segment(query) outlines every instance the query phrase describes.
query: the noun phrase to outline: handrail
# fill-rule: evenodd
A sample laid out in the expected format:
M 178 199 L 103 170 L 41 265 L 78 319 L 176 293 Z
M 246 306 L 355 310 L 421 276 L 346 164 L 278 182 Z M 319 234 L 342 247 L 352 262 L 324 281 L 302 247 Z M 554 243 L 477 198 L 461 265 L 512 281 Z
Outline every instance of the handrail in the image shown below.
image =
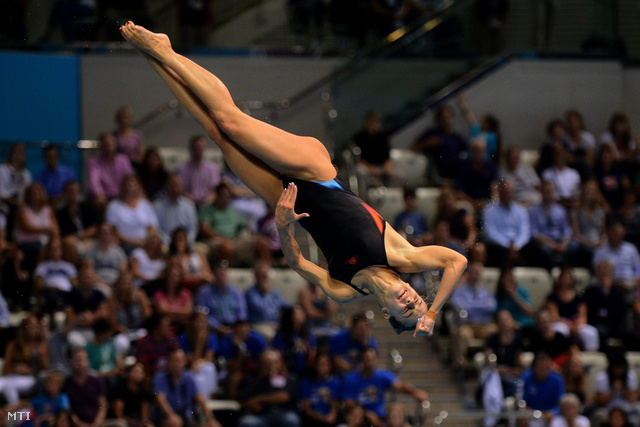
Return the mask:
M 143 126 L 157 117 L 169 111 L 177 109 L 180 105 L 177 100 L 174 99 L 157 107 L 133 123 L 133 128 L 138 128 Z

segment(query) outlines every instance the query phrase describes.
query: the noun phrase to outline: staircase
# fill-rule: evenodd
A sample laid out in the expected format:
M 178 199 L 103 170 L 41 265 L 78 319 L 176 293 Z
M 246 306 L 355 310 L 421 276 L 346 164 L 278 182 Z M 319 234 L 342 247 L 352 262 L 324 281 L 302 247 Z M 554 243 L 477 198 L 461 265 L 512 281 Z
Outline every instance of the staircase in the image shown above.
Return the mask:
M 380 314 L 377 303 L 371 296 L 341 306 L 340 311 L 347 323 L 354 314 L 372 311 L 375 319 L 371 322 L 373 334 L 378 342 L 381 368 L 393 370 L 392 351 L 397 350 L 402 358 L 402 367 L 396 374 L 402 380 L 413 384 L 429 393 L 431 406 L 429 410 L 425 415 L 423 426 L 430 426 L 435 425 L 433 419 L 443 411 L 460 413 L 466 411 L 457 383 L 455 372 L 441 360 L 431 340 L 438 340 L 439 347 L 444 349 L 448 348 L 448 338 L 442 337 L 428 338 L 424 337 L 413 338 L 408 331 L 398 336 Z M 398 394 L 397 401 L 403 403 L 407 414 L 411 415 L 420 413 L 417 402 L 410 396 Z M 441 426 L 476 427 L 480 425 L 478 421 L 459 419 L 449 422 L 445 419 Z M 393 395 L 388 395 L 388 399 L 393 399 Z

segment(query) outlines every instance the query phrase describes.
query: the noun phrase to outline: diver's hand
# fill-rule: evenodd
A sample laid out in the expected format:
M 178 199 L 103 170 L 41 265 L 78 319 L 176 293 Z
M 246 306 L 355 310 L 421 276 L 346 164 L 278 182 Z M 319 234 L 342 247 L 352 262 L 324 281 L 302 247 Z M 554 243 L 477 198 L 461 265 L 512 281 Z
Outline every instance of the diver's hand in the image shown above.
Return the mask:
M 285 188 L 280 198 L 276 207 L 276 228 L 285 228 L 291 223 L 310 216 L 306 213 L 296 214 L 294 210 L 297 193 L 297 186 L 291 183 Z
M 435 324 L 435 320 L 432 319 L 425 315 L 425 316 L 418 318 L 415 330 L 413 335 L 414 337 L 421 336 L 432 336 Z

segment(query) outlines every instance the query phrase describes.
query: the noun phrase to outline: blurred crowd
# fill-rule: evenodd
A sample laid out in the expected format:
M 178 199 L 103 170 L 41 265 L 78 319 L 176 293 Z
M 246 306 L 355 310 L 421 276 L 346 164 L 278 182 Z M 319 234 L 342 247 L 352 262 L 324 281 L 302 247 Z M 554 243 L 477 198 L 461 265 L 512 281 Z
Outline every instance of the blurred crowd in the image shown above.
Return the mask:
M 189 142 L 189 159 L 169 173 L 158 149 L 147 145 L 143 134 L 132 128 L 132 111 L 125 106 L 116 113 L 116 130 L 101 134 L 94 155 L 88 158 L 84 177 L 60 161 L 60 147 L 53 145 L 42 147 L 45 170 L 32 176 L 26 164 L 25 144 L 12 144 L 0 169 L 0 351 L 3 375 L 0 379 L 0 426 L 16 411 L 29 411 L 31 420 L 23 425 L 46 426 L 188 426 L 323 426 L 346 425 L 403 426 L 406 418 L 402 405 L 387 408 L 386 391 L 409 394 L 422 403 L 428 394 L 378 366 L 377 344 L 365 315 L 356 315 L 344 330 L 336 321 L 336 304 L 314 285 L 308 282 L 294 298 L 284 298 L 271 268 L 284 271 L 284 260 L 275 228 L 274 212 L 255 197 L 231 171 L 206 159 L 206 138 L 195 135 Z M 234 284 L 229 272 L 230 267 L 252 268 L 255 283 L 244 291 Z M 224 406 L 226 401 L 237 402 L 238 407 Z M 17 325 L 12 316 L 23 316 Z
M 554 426 L 589 425 L 587 418 L 574 421 L 579 413 L 587 415 L 594 425 L 628 425 L 615 421 L 605 424 L 608 410 L 612 419 L 626 419 L 639 426 L 640 406 L 637 401 L 638 380 L 624 353 L 640 351 L 639 330 L 640 317 L 640 258 L 638 254 L 640 209 L 637 199 L 640 189 L 640 150 L 627 116 L 621 112 L 612 113 L 608 127 L 596 136 L 588 131 L 579 110 L 568 110 L 564 117 L 551 119 L 546 130 L 547 137 L 533 159 L 522 156 L 520 148 L 503 145 L 498 119 L 490 114 L 477 118 L 461 94 L 456 108 L 445 106 L 436 111 L 434 125 L 423 132 L 410 148 L 428 157 L 430 170 L 424 180 L 441 187 L 434 218 L 428 218 L 420 209 L 416 188 L 404 188 L 404 208 L 392 224 L 415 245 L 441 244 L 468 256 L 470 263 L 462 283 L 450 298 L 450 308 L 465 314 L 451 329 L 451 361 L 455 367 L 469 368 L 469 347 L 474 339 L 485 343 L 487 356 L 494 355 L 481 375 L 479 403 L 490 412 L 501 412 L 503 396 L 524 399 L 528 408 L 542 411 L 546 421 Z M 378 186 L 393 186 L 402 181 L 390 155 L 389 140 L 378 113 L 367 114 L 363 128 L 353 139 L 362 194 Z M 539 291 L 518 283 L 514 267 L 532 267 L 546 270 L 555 277 L 552 291 L 536 306 L 531 294 Z M 609 358 L 609 369 L 598 374 L 593 384 L 587 384 L 581 356 L 585 352 L 601 352 Z M 485 266 L 500 271 L 495 293 L 487 289 L 483 279 Z M 455 113 L 462 114 L 469 126 L 464 132 L 455 129 Z M 586 288 L 576 288 L 576 275 L 579 270 L 587 272 Z M 525 352 L 536 355 L 531 369 L 522 356 Z M 485 424 L 496 425 L 498 418 Z

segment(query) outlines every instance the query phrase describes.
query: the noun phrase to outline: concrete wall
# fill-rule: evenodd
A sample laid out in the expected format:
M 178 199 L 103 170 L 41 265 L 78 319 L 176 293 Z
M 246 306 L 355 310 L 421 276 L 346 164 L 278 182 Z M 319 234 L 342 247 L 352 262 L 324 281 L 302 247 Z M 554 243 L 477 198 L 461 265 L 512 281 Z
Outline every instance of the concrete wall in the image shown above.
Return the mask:
M 122 55 L 88 55 L 82 57 L 82 84 L 83 138 L 94 138 L 101 132 L 114 129 L 114 113 L 119 106 L 130 105 L 137 119 L 174 99 L 170 91 L 139 54 Z M 218 75 L 227 86 L 236 101 L 279 101 L 287 98 L 329 73 L 340 63 L 336 60 L 327 60 L 247 57 L 193 57 L 194 61 Z M 268 117 L 266 111 L 256 111 L 253 116 L 272 122 L 278 126 L 295 133 L 315 136 L 323 140 L 327 138 L 322 112 L 324 105 L 319 91 L 293 108 Z M 201 126 L 181 108 L 162 115 L 141 129 L 145 133 L 148 143 L 160 146 L 185 146 L 189 135 L 202 132 Z
M 565 111 L 571 108 L 577 109 L 583 113 L 587 129 L 597 135 L 606 128 L 611 113 L 621 109 L 633 113 L 640 113 L 637 101 L 640 90 L 640 72 L 636 70 L 624 70 L 619 63 L 612 61 L 592 61 L 516 60 L 478 82 L 468 92 L 468 104 L 478 117 L 487 112 L 499 117 L 504 144 L 532 148 L 538 147 L 545 139 L 546 124 L 550 119 L 563 116 Z M 397 147 L 406 147 L 427 127 L 433 123 L 433 112 L 429 112 L 393 136 L 392 144 Z M 462 115 L 457 114 L 457 129 L 464 134 L 467 128 Z M 636 129 L 640 129 L 640 114 L 632 114 L 631 119 Z M 455 99 L 448 103 L 455 107 Z

